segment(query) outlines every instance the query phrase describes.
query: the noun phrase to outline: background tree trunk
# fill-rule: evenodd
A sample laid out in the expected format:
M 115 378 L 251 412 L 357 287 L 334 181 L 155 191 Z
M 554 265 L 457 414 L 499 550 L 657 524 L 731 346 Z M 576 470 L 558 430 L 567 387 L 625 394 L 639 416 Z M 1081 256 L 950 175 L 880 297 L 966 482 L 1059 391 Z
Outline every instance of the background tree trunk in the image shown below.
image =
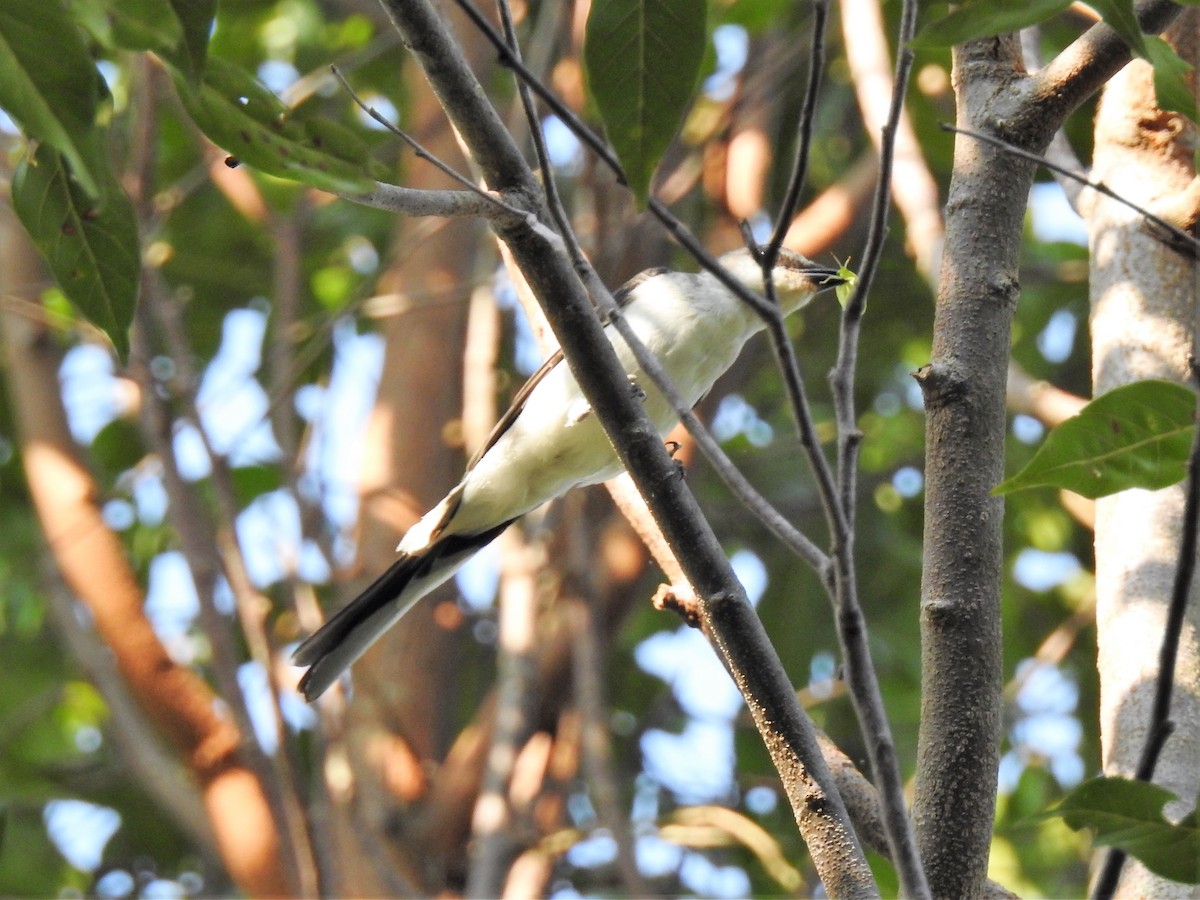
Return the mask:
M 1184 486 L 1180 484 L 1159 491 L 1131 490 L 1097 500 L 1095 539 L 1098 643 L 1101 696 L 1100 719 L 1105 774 L 1132 777 L 1146 740 L 1157 674 L 1157 658 L 1180 549 Z M 1085 199 L 1090 245 L 1092 368 L 1095 396 L 1132 381 L 1154 378 L 1190 383 L 1190 365 L 1196 354 L 1197 262 L 1173 251 L 1148 231 L 1141 217 L 1124 205 L 1094 192 Z M 1126 198 L 1185 228 L 1195 226 L 1200 194 L 1190 151 L 1197 131 L 1180 116 L 1157 108 L 1150 65 L 1135 60 L 1107 84 L 1097 117 L 1093 177 Z M 1200 785 L 1200 612 L 1195 582 L 1179 650 L 1170 715 L 1175 727 L 1162 752 L 1153 780 L 1181 798 L 1167 810 L 1173 820 L 1193 808 Z M 1198 888 L 1157 877 L 1134 859 L 1127 859 L 1117 895 L 1127 897 L 1194 897 Z M 1195 63 L 1200 36 L 1200 15 L 1193 9 L 1170 29 L 1182 55 Z
M 46 312 L 38 298 L 46 274 L 30 242 L 8 210 L 0 207 L 0 296 L 25 300 L 23 311 L 0 307 L 0 324 L 8 383 L 29 491 L 49 550 L 64 582 L 83 607 L 112 656 L 111 660 L 140 709 L 175 750 L 197 782 L 219 857 L 239 888 L 257 896 L 284 896 L 295 892 L 263 774 L 247 764 L 243 735 L 227 709 L 219 707 L 213 691 L 194 671 L 172 659 L 143 610 L 144 595 L 116 533 L 106 524 L 99 502 L 100 492 L 70 431 L 58 377 L 62 353 L 46 323 Z

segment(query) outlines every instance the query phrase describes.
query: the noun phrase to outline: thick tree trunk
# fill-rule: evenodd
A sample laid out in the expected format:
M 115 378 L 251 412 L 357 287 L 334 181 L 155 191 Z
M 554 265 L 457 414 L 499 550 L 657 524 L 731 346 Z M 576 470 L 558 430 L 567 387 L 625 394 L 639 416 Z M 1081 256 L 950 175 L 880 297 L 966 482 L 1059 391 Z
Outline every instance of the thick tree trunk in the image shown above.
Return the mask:
M 1130 490 L 1097 501 L 1095 547 L 1103 766 L 1106 774 L 1132 777 L 1147 736 L 1166 612 L 1179 556 L 1184 492 L 1182 484 L 1158 491 Z M 1137 212 L 1095 193 L 1085 200 L 1091 249 L 1091 322 L 1095 395 L 1147 377 L 1189 382 L 1189 363 L 1196 353 L 1197 277 L 1195 261 L 1174 252 L 1149 233 Z M 1184 227 L 1196 221 L 1200 192 L 1186 134 L 1196 133 L 1180 116 L 1157 109 L 1150 65 L 1136 60 L 1107 84 L 1097 120 L 1093 176 L 1124 197 Z M 1153 780 L 1181 798 L 1167 813 L 1176 819 L 1194 806 L 1200 783 L 1200 612 L 1195 582 L 1180 644 L 1170 716 L 1176 728 L 1164 747 Z M 1198 888 L 1161 879 L 1130 858 L 1118 888 L 1118 897 L 1196 897 Z M 1193 63 L 1200 30 L 1200 17 L 1193 10 L 1173 27 L 1174 35 L 1188 37 Z
M 914 817 L 921 854 L 934 897 L 978 897 L 984 883 L 991 840 L 1001 728 L 1001 658 L 1000 603 L 1003 501 L 989 492 L 1004 478 L 1005 390 L 1012 318 L 1016 309 L 1023 215 L 1034 168 L 1027 162 L 968 138 L 956 140 L 954 168 L 946 211 L 946 238 L 935 318 L 932 360 L 918 375 L 926 405 L 926 507 L 922 588 L 922 704 Z M 1014 35 L 955 48 L 954 67 L 959 127 L 991 131 L 997 114 L 997 101 L 1020 62 Z

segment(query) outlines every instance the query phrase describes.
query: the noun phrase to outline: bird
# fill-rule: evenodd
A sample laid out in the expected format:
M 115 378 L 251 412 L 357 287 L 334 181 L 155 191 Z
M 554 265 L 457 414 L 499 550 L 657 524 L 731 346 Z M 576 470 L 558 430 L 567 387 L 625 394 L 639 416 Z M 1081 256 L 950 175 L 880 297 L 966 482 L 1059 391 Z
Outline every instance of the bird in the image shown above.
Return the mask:
M 521 516 L 575 487 L 599 483 L 619 474 L 624 468 L 560 352 L 555 350 L 515 395 L 511 405 L 469 463 L 460 482 L 405 533 L 397 548 L 398 559 L 366 589 L 299 644 L 293 655 L 294 666 L 308 667 L 297 686 L 308 701 L 316 700 L 385 632 L 426 595 L 453 576 L 462 565 Z M 690 406 L 698 402 L 737 358 L 748 339 L 765 327 L 762 317 L 707 270 L 695 274 L 655 267 L 635 275 L 613 295 L 629 327 L 653 355 Z M 779 309 L 786 316 L 802 308 L 820 291 L 844 283 L 837 269 L 817 265 L 798 253 L 781 249 L 771 274 Z M 629 347 L 609 322 L 604 329 L 651 421 L 663 437 L 679 420 L 673 405 L 645 376 Z M 718 261 L 741 284 L 760 295 L 765 291 L 762 268 L 755 253 L 743 248 L 725 253 Z

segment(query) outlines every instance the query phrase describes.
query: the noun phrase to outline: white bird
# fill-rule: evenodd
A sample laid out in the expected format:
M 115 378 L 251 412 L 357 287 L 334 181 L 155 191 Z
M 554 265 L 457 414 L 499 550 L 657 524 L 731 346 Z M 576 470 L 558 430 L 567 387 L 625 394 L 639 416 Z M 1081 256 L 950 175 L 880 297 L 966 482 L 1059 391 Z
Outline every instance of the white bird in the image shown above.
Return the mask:
M 599 483 L 621 472 L 622 464 L 560 353 L 554 352 L 516 395 L 512 404 L 468 466 L 460 483 L 405 534 L 397 549 L 399 558 L 389 569 L 299 646 L 293 657 L 294 665 L 310 667 L 298 685 L 308 700 L 315 700 L 376 640 L 422 598 L 451 577 L 470 558 L 519 517 L 576 486 Z M 734 362 L 748 339 L 765 327 L 759 315 L 708 272 L 692 274 L 653 268 L 633 277 L 615 295 L 628 325 L 654 356 L 689 404 L 697 403 Z M 818 291 L 843 283 L 836 269 L 818 266 L 797 253 L 782 250 L 772 274 L 779 305 L 785 316 L 803 307 Z M 624 340 L 609 323 L 604 329 L 632 383 L 643 390 L 646 413 L 663 436 L 678 422 L 674 408 L 644 374 Z M 726 253 L 719 261 L 740 282 L 754 292 L 764 292 L 761 266 L 746 249 Z

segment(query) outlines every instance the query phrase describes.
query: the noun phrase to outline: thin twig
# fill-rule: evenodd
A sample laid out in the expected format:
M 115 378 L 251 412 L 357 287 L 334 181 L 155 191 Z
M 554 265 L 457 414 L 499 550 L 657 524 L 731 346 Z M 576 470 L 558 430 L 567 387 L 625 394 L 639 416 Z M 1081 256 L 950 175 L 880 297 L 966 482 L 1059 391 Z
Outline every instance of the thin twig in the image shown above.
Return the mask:
M 271 777 L 263 779 L 265 795 L 275 809 L 290 858 L 302 886 L 314 887 L 317 879 L 312 845 L 306 830 L 295 768 L 289 754 L 279 698 L 284 690 L 278 679 L 265 622 L 271 603 L 252 587 L 233 525 L 239 513 L 227 460 L 214 449 L 199 412 L 195 388 L 197 380 L 189 362 L 192 358 L 178 315 L 153 272 L 143 277 L 143 295 L 148 302 L 138 310 L 135 333 L 141 343 L 143 361 L 148 359 L 152 311 L 178 365 L 179 398 L 193 421 L 211 466 L 210 477 L 223 521 L 213 522 L 193 490 L 182 480 L 172 441 L 170 410 L 144 361 L 138 369 L 146 402 L 147 429 L 164 469 L 164 479 L 174 512 L 172 516 L 197 587 L 205 630 L 218 652 L 218 679 L 224 698 L 237 713 L 239 725 L 246 735 L 254 736 L 253 722 L 236 676 L 239 657 L 229 625 L 217 611 L 213 599 L 217 573 L 223 576 L 232 592 L 241 630 L 250 655 L 266 676 L 271 698 L 272 726 L 280 745 L 276 753 L 268 754 L 252 739 L 252 757 L 268 768 Z
M 665 396 L 707 460 L 732 493 L 788 548 L 823 576 L 829 565 L 829 558 L 815 543 L 791 524 L 781 512 L 753 487 L 724 451 L 681 394 L 658 362 L 628 325 L 609 292 L 578 244 L 564 209 L 530 95 L 530 86 L 521 78 L 517 78 L 518 87 L 530 126 L 532 139 L 542 176 L 548 207 L 575 267 L 594 302 L 610 320 L 648 377 Z M 505 14 L 507 3 L 501 3 L 501 16 L 509 53 L 518 63 L 521 58 L 510 16 Z M 714 268 L 725 270 L 717 261 L 713 260 Z
M 854 557 L 854 512 L 857 493 L 857 461 L 862 435 L 857 425 L 854 394 L 857 354 L 862 316 L 887 235 L 895 141 L 913 62 L 913 52 L 908 45 L 915 30 L 917 7 L 915 0 L 905 0 L 901 15 L 897 57 L 890 108 L 880 145 L 880 170 L 858 282 L 842 314 L 838 359 L 830 378 L 838 429 L 838 469 L 840 498 L 848 529 L 835 537 L 834 553 L 837 624 L 845 665 L 845 675 L 879 789 L 883 820 L 892 858 L 905 895 L 912 897 L 929 897 L 930 891 L 919 855 L 904 795 L 904 785 L 891 731 L 869 647 L 865 616 L 858 598 Z
M 358 107 L 367 115 L 409 146 L 417 157 L 428 162 L 448 176 L 466 187 L 498 203 L 502 202 L 480 190 L 473 180 L 460 173 L 451 166 L 429 151 L 418 141 L 401 128 L 393 123 L 360 98 L 335 64 L 329 68 Z
M 812 4 L 814 18 L 810 54 L 810 62 L 806 91 L 800 115 L 797 141 L 798 145 L 793 168 L 784 200 L 777 215 L 775 227 L 772 236 L 762 250 L 762 263 L 765 271 L 773 268 L 783 242 L 800 201 L 800 195 L 806 179 L 818 95 L 820 90 L 825 61 L 825 38 L 828 9 L 827 0 L 819 0 Z
M 455 181 L 463 185 L 471 193 L 509 214 L 524 219 L 528 213 L 513 206 L 493 194 L 483 190 L 470 178 L 460 173 L 427 149 L 418 141 L 361 99 L 336 66 L 329 66 L 332 72 L 355 103 L 366 114 L 408 145 L 417 157 L 428 162 Z M 410 189 L 396 188 L 396 191 L 410 194 L 417 193 Z
M 204 627 L 213 644 L 219 685 L 247 742 L 245 751 L 257 773 L 277 825 L 294 882 L 302 894 L 313 891 L 317 883 L 311 843 L 306 831 L 279 702 L 279 689 L 263 624 L 270 603 L 250 588 L 240 547 L 233 532 L 237 504 L 225 507 L 225 528 L 215 528 L 193 489 L 180 476 L 173 440 L 173 419 L 168 396 L 159 392 L 149 365 L 154 316 L 167 329 L 172 321 L 165 294 L 157 274 L 146 267 L 142 276 L 142 301 L 135 310 L 133 338 L 138 356 L 137 371 L 145 400 L 143 428 L 156 450 L 164 469 L 163 482 L 170 498 L 169 512 L 174 523 L 197 590 Z M 270 685 L 275 734 L 280 746 L 276 754 L 267 754 L 253 738 L 254 724 L 237 676 L 239 655 L 232 631 L 215 607 L 217 574 L 224 575 L 234 595 L 245 638 L 253 658 L 262 668 Z M 159 123 L 154 84 L 163 77 L 160 67 L 148 64 L 143 69 L 144 102 L 140 105 L 138 149 L 132 173 L 139 215 L 144 224 L 153 213 L 155 139 Z M 189 372 L 192 355 L 178 327 L 172 357 L 184 372 Z M 212 479 L 220 494 L 221 475 L 229 476 L 212 451 L 206 431 L 197 416 L 197 429 L 213 461 Z M 220 536 L 218 547 L 205 538 L 204 531 Z M 186 388 L 191 392 L 196 380 L 190 379 Z M 193 414 L 195 393 L 189 393 Z
M 948 123 L 940 123 L 940 128 L 944 131 L 963 135 L 992 145 L 1020 158 L 1030 161 L 1117 201 L 1141 215 L 1148 223 L 1166 233 L 1162 238 L 1169 247 L 1193 258 L 1200 256 L 1200 239 L 1120 195 L 1101 182 L 1093 181 L 1085 175 L 1071 170 L 1052 161 L 1041 155 L 1031 152 L 993 135 L 970 129 L 961 128 Z
M 786 199 L 770 243 L 764 248 L 756 246 L 747 232 L 748 243 L 762 265 L 767 305 L 754 308 L 766 324 L 770 342 L 783 382 L 801 443 L 812 466 L 824 512 L 834 535 L 834 552 L 841 543 L 840 537 L 850 528 L 845 505 L 839 503 L 833 473 L 822 450 L 798 362 L 778 304 L 771 272 L 803 185 L 820 81 L 820 69 L 816 67 L 824 57 L 823 47 L 827 14 L 826 3 L 816 3 L 809 80 L 799 128 L 801 136 Z

